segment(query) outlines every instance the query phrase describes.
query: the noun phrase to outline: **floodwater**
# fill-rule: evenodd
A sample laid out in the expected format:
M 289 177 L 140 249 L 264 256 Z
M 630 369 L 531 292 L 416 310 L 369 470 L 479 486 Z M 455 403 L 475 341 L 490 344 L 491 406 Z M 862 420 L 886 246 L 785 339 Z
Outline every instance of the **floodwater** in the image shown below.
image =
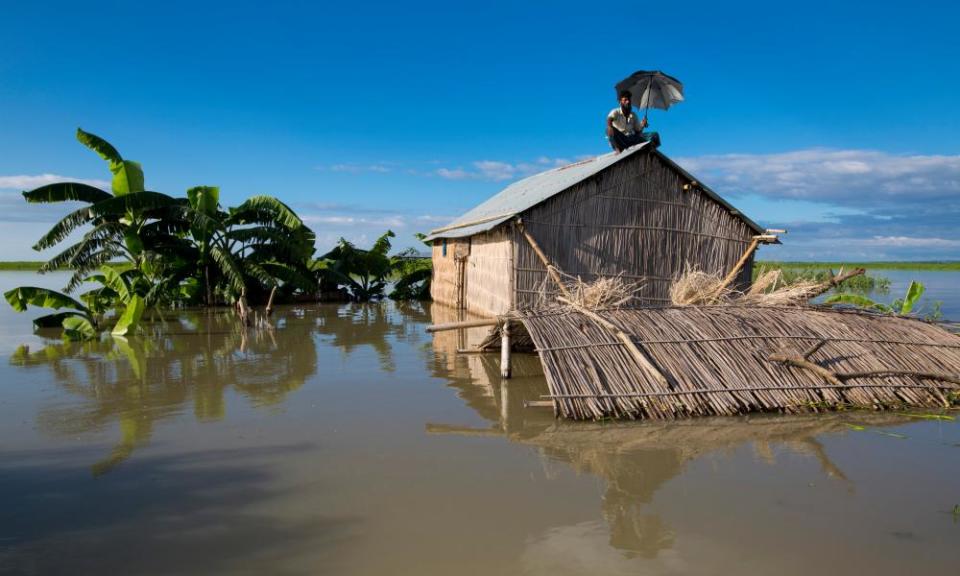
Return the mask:
M 451 311 L 431 304 L 309 305 L 279 308 L 273 330 L 240 330 L 229 313 L 185 312 L 148 326 L 153 336 L 71 345 L 32 334 L 28 315 L 0 308 L 0 573 L 7 574 L 607 574 L 855 574 L 956 573 L 960 557 L 960 424 L 903 415 L 852 413 L 805 417 L 728 418 L 667 423 L 575 423 L 555 421 L 549 409 L 523 407 L 524 399 L 538 399 L 547 389 L 535 356 L 515 356 L 515 378 L 502 383 L 496 356 L 456 354 L 457 348 L 474 345 L 483 330 L 428 336 L 423 329 L 431 322 L 453 320 Z M 22 284 L 62 285 L 62 278 L 4 272 L 0 289 Z

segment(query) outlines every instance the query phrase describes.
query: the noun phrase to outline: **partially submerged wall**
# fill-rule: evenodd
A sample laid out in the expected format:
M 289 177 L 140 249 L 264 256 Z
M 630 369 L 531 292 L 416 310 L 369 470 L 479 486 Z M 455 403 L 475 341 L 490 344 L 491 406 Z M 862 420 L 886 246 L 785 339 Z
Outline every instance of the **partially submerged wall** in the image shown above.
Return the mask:
M 501 226 L 489 232 L 472 237 L 470 254 L 466 263 L 466 308 L 472 312 L 491 316 L 503 314 L 512 308 L 513 268 L 513 244 L 509 226 Z
M 433 242 L 432 253 L 432 267 L 431 296 L 432 300 L 452 307 L 458 307 L 460 295 L 460 273 L 457 258 L 457 254 L 468 254 L 470 246 L 469 238 L 464 239 L 438 239 Z

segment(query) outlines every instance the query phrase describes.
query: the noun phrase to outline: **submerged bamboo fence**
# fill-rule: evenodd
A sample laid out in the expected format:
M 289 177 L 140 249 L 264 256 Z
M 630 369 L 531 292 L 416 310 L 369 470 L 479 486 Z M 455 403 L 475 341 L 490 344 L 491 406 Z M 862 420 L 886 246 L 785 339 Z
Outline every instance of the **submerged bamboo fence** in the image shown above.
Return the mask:
M 692 416 L 727 415 L 755 412 L 807 412 L 854 406 L 876 409 L 948 406 L 960 393 L 960 337 L 935 326 L 913 319 L 804 307 L 762 308 L 725 305 L 717 306 L 598 310 L 588 313 L 571 306 L 519 313 L 518 318 L 539 352 L 556 414 L 575 419 L 629 418 L 669 419 Z

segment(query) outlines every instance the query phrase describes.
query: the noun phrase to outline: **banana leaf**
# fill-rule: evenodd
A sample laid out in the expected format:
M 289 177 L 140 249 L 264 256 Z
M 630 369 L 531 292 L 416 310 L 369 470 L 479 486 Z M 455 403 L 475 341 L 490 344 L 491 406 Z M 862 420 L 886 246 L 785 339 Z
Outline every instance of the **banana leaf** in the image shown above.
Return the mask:
M 57 310 L 65 308 L 71 308 L 77 310 L 79 314 L 89 317 L 90 313 L 86 306 L 71 297 L 56 291 L 44 288 L 26 286 L 22 286 L 10 290 L 4 293 L 4 297 L 16 311 L 21 312 L 26 311 L 29 305 Z
M 73 316 L 64 319 L 62 324 L 64 337 L 68 340 L 75 341 L 94 340 L 97 336 L 97 332 L 94 326 L 88 319 L 81 316 Z
M 112 330 L 112 334 L 116 336 L 124 336 L 137 327 L 144 311 L 145 307 L 143 299 L 140 296 L 134 295 L 130 298 L 129 302 Z
M 926 289 L 923 284 L 916 281 L 911 281 L 904 298 L 903 303 L 898 314 L 904 315 L 909 314 Z
M 827 304 L 848 304 L 862 308 L 873 309 L 888 313 L 893 311 L 890 307 L 876 302 L 864 296 L 852 293 L 841 293 L 830 296 L 823 302 Z

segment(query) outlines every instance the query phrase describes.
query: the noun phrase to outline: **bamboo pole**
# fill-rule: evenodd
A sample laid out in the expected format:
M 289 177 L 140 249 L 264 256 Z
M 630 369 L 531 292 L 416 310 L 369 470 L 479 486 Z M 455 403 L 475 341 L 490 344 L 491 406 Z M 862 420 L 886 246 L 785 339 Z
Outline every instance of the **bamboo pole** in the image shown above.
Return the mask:
M 605 328 L 614 333 L 615 337 L 619 339 L 642 368 L 645 371 L 660 385 L 666 388 L 670 387 L 669 383 L 665 376 L 655 367 L 647 356 L 640 350 L 629 336 L 615 325 L 597 314 L 565 298 L 560 297 L 558 300 L 572 307 L 582 314 L 587 316 Z
M 750 257 L 757 248 L 761 240 L 760 237 L 754 237 L 741 257 L 716 289 L 718 294 L 724 291 L 734 280 Z
M 480 320 L 475 320 L 455 322 L 437 324 L 429 326 L 425 329 L 428 333 L 469 328 L 489 326 L 495 326 L 499 324 L 499 320 L 495 319 L 482 319 Z
M 519 218 L 515 221 L 518 229 L 530 245 L 538 257 L 546 268 L 548 273 L 557 285 L 560 290 L 568 300 L 572 297 L 557 272 L 556 267 L 551 264 L 549 260 L 533 237 L 528 233 Z
M 509 320 L 505 320 L 502 327 L 501 340 L 501 359 L 500 363 L 501 373 L 501 378 L 508 379 L 511 377 L 511 349 L 510 326 Z M 506 394 L 506 384 L 504 384 L 504 394 Z

